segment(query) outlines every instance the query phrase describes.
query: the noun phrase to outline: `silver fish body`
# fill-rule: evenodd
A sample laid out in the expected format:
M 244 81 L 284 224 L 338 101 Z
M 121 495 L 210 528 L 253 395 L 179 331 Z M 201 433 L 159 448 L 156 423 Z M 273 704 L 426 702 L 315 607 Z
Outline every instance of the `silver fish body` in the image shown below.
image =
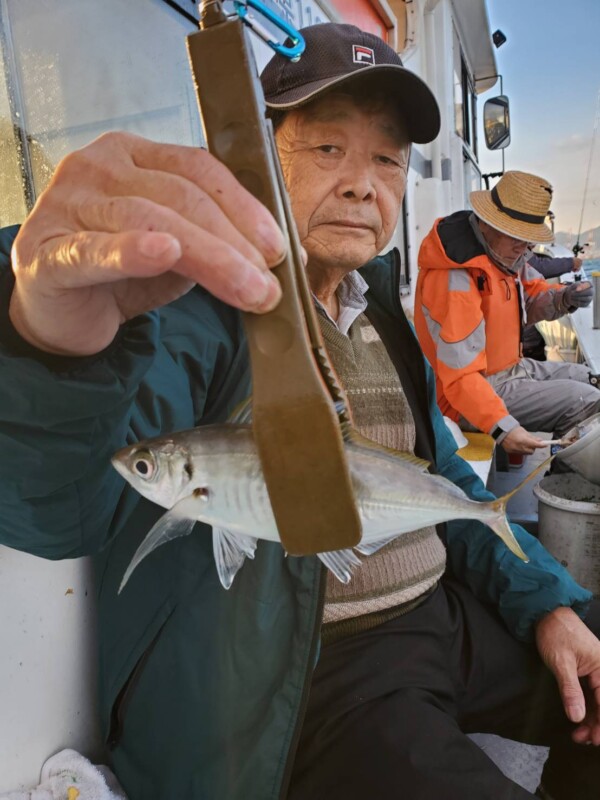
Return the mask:
M 155 526 L 143 542 L 128 569 L 122 587 L 142 559 L 160 544 L 190 532 L 196 520 L 212 525 L 217 566 L 222 583 L 230 585 L 244 558 L 253 556 L 257 539 L 280 541 L 250 425 L 225 424 L 202 427 L 146 441 L 123 449 L 113 456 L 113 465 L 140 494 L 170 510 Z M 505 512 L 506 498 L 489 502 L 472 501 L 453 482 L 427 471 L 427 464 L 408 454 L 388 451 L 352 433 L 345 444 L 355 497 L 362 524 L 362 538 L 356 550 L 368 555 L 403 533 L 457 518 L 478 520 L 489 525 L 518 557 L 527 560 L 508 524 Z M 319 556 L 341 581 L 349 581 L 353 568 L 361 563 L 350 550 Z

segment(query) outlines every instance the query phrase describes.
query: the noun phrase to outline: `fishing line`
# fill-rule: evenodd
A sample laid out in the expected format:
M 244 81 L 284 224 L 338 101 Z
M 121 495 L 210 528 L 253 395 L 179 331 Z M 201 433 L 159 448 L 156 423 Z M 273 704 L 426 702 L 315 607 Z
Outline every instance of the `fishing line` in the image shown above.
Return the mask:
M 597 106 L 594 126 L 592 134 L 592 138 L 589 158 L 583 196 L 583 200 L 576 245 L 573 249 L 576 256 L 581 251 L 580 243 L 580 238 L 582 227 L 584 213 L 586 202 L 594 150 L 596 135 L 600 118 L 600 91 L 599 89 L 598 94 Z

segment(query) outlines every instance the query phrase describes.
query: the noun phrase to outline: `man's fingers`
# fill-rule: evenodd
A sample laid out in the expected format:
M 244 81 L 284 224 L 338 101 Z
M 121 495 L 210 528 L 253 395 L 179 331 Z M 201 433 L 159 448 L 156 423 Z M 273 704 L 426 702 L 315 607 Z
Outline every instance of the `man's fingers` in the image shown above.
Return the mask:
M 558 684 L 565 712 L 570 721 L 574 723 L 579 723 L 584 720 L 586 713 L 586 707 L 584 694 L 578 679 L 576 664 L 575 659 L 570 659 L 559 666 L 555 666 L 555 674 Z
M 272 248 L 258 248 L 241 233 L 238 226 L 231 221 L 211 196 L 186 177 L 157 170 L 147 170 L 135 169 L 133 173 L 128 175 L 128 180 L 119 185 L 115 194 L 121 197 L 143 198 L 159 206 L 167 207 L 188 221 L 208 231 L 212 234 L 226 241 L 246 258 L 260 268 L 266 269 L 268 265 L 273 266 L 281 260 L 281 252 L 275 253 L 278 257 L 275 261 Z
M 579 726 L 572 732 L 571 737 L 575 743 L 584 745 L 592 743 L 592 729 L 590 725 L 586 724 Z
M 44 264 L 43 273 L 39 270 L 35 276 L 40 285 L 50 287 L 49 293 L 109 283 L 130 278 L 154 277 L 173 268 L 181 258 L 182 252 L 181 244 L 173 235 L 163 232 L 131 231 L 118 234 L 85 231 L 52 239 L 39 248 L 37 261 Z
M 118 233 L 122 231 L 158 231 L 169 233 L 177 239 L 181 245 L 182 257 L 175 268 L 177 272 L 199 283 L 220 298 L 245 310 L 263 309 L 264 303 L 276 303 L 280 295 L 272 291 L 279 283 L 271 276 L 267 276 L 268 266 L 261 256 L 253 260 L 246 258 L 218 229 L 210 232 L 190 222 L 171 208 L 140 197 L 112 197 L 99 202 L 83 204 L 79 211 L 82 226 L 89 230 L 104 231 Z M 229 226 L 228 221 L 222 217 L 222 226 Z M 233 279 L 235 291 L 227 287 Z M 239 287 L 244 299 L 238 297 Z
M 221 209 L 229 220 L 265 257 L 271 267 L 281 261 L 286 249 L 286 244 L 282 233 L 269 211 L 238 182 L 230 171 L 209 153 L 198 148 L 160 144 L 137 138 L 132 149 L 132 156 L 137 167 L 146 170 L 160 170 L 177 175 L 191 182 L 208 194 Z
M 51 279 L 43 281 L 48 285 L 53 284 L 57 291 L 125 280 L 154 277 L 171 270 L 204 287 L 222 300 L 243 310 L 266 311 L 274 307 L 279 300 L 281 292 L 278 282 L 268 270 L 261 270 L 241 256 L 235 249 L 216 237 L 185 222 L 192 230 L 184 246 L 171 234 L 162 232 L 134 231 L 113 234 L 85 232 L 62 237 L 46 243 L 39 254 Z

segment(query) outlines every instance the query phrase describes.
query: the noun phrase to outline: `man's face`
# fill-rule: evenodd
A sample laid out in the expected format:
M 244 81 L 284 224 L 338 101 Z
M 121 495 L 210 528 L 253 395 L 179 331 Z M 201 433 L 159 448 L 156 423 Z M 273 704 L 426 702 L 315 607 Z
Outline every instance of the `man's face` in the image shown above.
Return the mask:
M 294 110 L 286 116 L 277 132 L 277 143 L 285 179 L 301 241 L 308 254 L 310 264 L 349 271 L 363 265 L 383 249 L 390 240 L 396 225 L 405 190 L 409 155 L 409 144 L 401 121 L 389 111 L 362 111 L 348 95 L 333 94 L 316 101 L 306 110 Z
M 500 258 L 506 266 L 512 266 L 517 260 L 522 255 L 533 246 L 529 242 L 514 238 L 495 229 L 481 220 L 479 220 L 479 225 L 487 242 L 491 248 Z

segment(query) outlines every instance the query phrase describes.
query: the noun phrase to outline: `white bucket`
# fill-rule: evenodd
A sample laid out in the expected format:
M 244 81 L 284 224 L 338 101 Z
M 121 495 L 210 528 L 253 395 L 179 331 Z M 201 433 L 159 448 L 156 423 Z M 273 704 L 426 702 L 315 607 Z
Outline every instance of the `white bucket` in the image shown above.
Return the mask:
M 587 480 L 600 485 L 600 413 L 596 413 L 581 422 L 565 434 L 564 438 L 569 439 L 572 434 L 577 436 L 575 442 L 559 451 L 556 457 L 570 468 L 581 475 Z
M 551 475 L 541 480 L 533 490 L 539 502 L 538 515 L 538 536 L 540 541 L 547 549 L 570 573 L 580 584 L 600 597 L 600 487 L 573 473 Z
M 577 349 L 559 347 L 558 345 L 551 345 L 544 348 L 547 361 L 556 362 L 565 362 L 578 363 Z

